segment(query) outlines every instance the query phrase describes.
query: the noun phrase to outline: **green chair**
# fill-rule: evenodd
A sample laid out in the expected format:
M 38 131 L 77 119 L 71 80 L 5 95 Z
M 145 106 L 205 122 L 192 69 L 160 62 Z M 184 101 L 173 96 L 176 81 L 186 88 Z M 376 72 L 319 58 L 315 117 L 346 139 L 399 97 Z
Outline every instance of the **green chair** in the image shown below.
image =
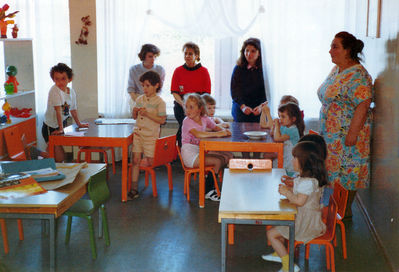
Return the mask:
M 102 222 L 103 223 L 99 222 L 100 229 L 99 233 L 99 237 L 102 237 L 102 227 L 104 230 L 104 234 L 107 246 L 110 246 L 110 241 L 107 220 L 104 203 L 109 199 L 110 195 L 109 189 L 107 184 L 106 175 L 106 169 L 96 174 L 91 177 L 88 186 L 88 192 L 90 199 L 81 199 L 65 212 L 65 215 L 68 216 L 65 244 L 69 244 L 71 230 L 72 218 L 73 216 L 77 216 L 88 220 L 90 235 L 90 239 L 92 254 L 93 259 L 96 259 L 97 255 L 96 249 L 94 227 L 92 218 L 92 214 L 99 209 L 100 213 L 100 217 Z

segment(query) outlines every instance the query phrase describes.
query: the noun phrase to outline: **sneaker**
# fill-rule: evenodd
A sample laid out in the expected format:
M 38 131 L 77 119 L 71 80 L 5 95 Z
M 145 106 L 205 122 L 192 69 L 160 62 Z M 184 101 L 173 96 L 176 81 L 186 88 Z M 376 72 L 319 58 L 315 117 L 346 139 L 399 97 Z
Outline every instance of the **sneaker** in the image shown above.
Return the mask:
M 270 254 L 264 254 L 261 256 L 264 260 L 273 262 L 277 262 L 281 263 L 282 262 L 280 257 L 274 252 Z
M 300 267 L 294 263 L 294 272 L 299 272 L 300 271 Z M 286 271 L 281 268 L 278 272 L 289 272 L 287 271 Z
M 131 200 L 135 199 L 139 197 L 139 194 L 137 190 L 133 189 L 129 192 L 128 192 L 127 196 L 127 200 Z
M 210 191 L 205 195 L 205 199 L 211 199 L 209 200 L 214 201 L 219 202 L 220 201 L 220 197 L 218 195 L 216 190 L 212 190 Z

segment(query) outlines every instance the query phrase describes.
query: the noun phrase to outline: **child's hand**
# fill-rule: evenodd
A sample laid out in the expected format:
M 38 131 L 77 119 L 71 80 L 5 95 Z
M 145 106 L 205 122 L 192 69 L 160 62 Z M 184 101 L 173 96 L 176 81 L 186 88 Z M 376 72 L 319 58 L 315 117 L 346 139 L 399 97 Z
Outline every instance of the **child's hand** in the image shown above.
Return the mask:
M 132 115 L 133 117 L 138 114 L 138 113 L 141 108 L 135 107 L 133 109 Z
M 289 187 L 293 187 L 293 178 L 286 175 L 283 175 L 281 178 L 282 183 Z
M 87 123 L 81 123 L 77 126 L 80 128 L 85 128 L 89 127 L 89 124 Z
M 280 184 L 279 187 L 278 192 L 282 195 L 287 197 L 287 194 L 289 191 L 288 187 L 286 185 Z
M 220 131 L 221 133 L 221 137 L 226 137 L 231 136 L 231 131 L 227 129 Z
M 229 123 L 225 122 L 220 125 L 224 128 L 229 128 L 230 127 Z
M 51 133 L 51 135 L 59 135 L 64 134 L 64 130 L 62 129 L 58 129 L 60 130 L 56 130 Z
M 277 118 L 273 120 L 273 122 L 274 126 L 279 127 L 280 127 L 280 122 L 279 118 Z
M 139 110 L 139 114 L 142 116 L 147 116 L 147 112 L 148 113 L 146 109 L 147 108 L 140 108 Z

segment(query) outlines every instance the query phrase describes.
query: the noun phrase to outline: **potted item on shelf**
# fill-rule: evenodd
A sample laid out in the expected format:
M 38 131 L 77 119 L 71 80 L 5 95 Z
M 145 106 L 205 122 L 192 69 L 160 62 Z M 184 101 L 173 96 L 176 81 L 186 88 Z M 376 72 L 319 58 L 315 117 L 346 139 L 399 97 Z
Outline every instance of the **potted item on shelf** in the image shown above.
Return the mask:
M 17 72 L 18 72 L 16 67 L 14 66 L 7 66 L 6 71 L 7 76 L 8 74 L 8 78 L 5 84 L 13 84 L 13 93 L 17 93 L 18 92 L 18 88 L 17 87 L 19 84 L 15 76 L 16 76 Z M 9 93 L 6 91 L 7 94 L 11 94 Z M 10 88 L 9 86 L 8 88 Z

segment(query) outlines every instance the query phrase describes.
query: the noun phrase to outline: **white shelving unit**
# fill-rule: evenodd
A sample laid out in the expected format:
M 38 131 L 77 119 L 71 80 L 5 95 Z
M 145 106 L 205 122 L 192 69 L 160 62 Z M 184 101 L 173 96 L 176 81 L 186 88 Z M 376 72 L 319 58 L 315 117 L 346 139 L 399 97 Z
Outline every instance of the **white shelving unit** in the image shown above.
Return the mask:
M 20 126 L 20 131 L 26 135 L 29 144 L 36 144 L 36 113 L 35 102 L 34 79 L 34 69 L 33 60 L 32 39 L 0 39 L 0 114 L 3 115 L 2 107 L 6 99 L 11 106 L 19 109 L 26 108 L 31 108 L 32 115 L 27 118 L 21 118 L 11 117 L 11 124 L 4 124 L 0 126 L 0 158 L 4 158 L 6 155 L 6 150 L 2 130 L 8 127 L 16 125 Z M 6 71 L 6 67 L 12 65 L 18 69 L 16 77 L 19 84 L 17 93 L 11 95 L 7 95 L 4 90 L 4 83 L 7 79 Z

